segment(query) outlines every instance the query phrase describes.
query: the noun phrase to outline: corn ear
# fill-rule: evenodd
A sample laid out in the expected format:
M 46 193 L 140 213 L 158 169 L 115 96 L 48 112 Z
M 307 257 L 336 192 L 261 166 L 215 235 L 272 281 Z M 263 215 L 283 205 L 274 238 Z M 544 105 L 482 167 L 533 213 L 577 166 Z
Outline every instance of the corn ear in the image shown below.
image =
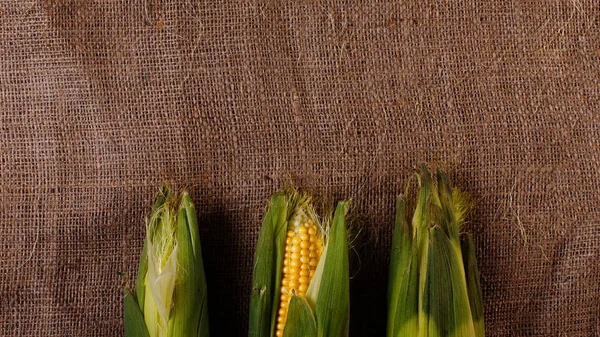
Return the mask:
M 125 313 L 125 336 L 174 337 L 192 336 L 197 337 L 208 337 L 208 326 L 207 293 L 196 214 L 189 195 L 185 192 L 181 194 L 172 194 L 167 187 L 163 187 L 155 200 L 152 213 L 148 222 L 146 236 L 137 277 L 135 296 L 130 292 L 126 293 L 124 309 Z M 145 335 L 142 331 L 140 325 L 146 329 Z
M 433 177 L 427 167 L 423 165 L 417 170 L 417 177 L 420 187 L 417 203 L 410 226 L 407 220 L 406 204 L 403 198 L 398 198 L 396 222 L 392 248 L 388 294 L 388 318 L 387 337 L 483 337 L 484 332 L 482 303 L 477 269 L 471 237 L 461 240 L 461 232 L 471 203 L 466 195 L 452 187 L 446 174 L 439 169 Z
M 332 220 L 328 226 L 321 224 L 313 209 L 310 196 L 293 190 L 288 190 L 277 193 L 272 197 L 264 218 L 256 250 L 250 308 L 249 336 L 254 337 L 297 336 L 347 336 L 349 315 L 349 286 L 348 245 L 345 220 L 348 202 L 339 203 Z

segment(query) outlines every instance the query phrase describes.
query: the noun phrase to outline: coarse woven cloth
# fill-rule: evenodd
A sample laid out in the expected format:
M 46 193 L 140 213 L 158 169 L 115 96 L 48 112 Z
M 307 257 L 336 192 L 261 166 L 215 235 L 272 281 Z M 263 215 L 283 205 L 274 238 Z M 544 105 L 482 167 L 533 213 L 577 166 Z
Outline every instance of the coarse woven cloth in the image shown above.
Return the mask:
M 600 2 L 574 0 L 472 1 L 283 1 L 261 0 L 212 1 L 4 0 L 0 2 L 0 336 L 122 336 L 123 272 L 135 277 L 151 200 L 164 181 L 189 189 L 198 210 L 209 293 L 211 328 L 214 336 L 244 336 L 246 332 L 254 248 L 269 195 L 289 180 L 334 200 L 352 198 L 352 210 L 363 220 L 351 250 L 351 336 L 383 336 L 385 331 L 387 274 L 396 200 L 419 162 L 437 163 L 449 169 L 452 179 L 478 201 L 468 227 L 474 234 L 485 302 L 486 329 L 489 336 L 599 336 L 600 300 Z

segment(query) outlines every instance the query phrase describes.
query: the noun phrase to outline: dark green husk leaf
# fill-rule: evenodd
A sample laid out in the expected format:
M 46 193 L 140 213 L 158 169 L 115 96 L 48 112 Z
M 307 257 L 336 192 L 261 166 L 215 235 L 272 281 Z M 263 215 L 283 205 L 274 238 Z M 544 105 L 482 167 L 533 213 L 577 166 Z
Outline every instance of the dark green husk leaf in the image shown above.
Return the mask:
M 148 331 L 146 327 L 143 315 L 136 300 L 135 295 L 131 293 L 130 289 L 125 289 L 124 304 L 124 329 L 125 337 L 149 337 Z
M 287 224 L 288 210 L 288 204 L 284 192 L 278 192 L 272 197 L 261 228 L 255 253 L 249 321 L 249 337 L 273 337 L 275 333 L 275 327 L 278 303 L 280 292 Z

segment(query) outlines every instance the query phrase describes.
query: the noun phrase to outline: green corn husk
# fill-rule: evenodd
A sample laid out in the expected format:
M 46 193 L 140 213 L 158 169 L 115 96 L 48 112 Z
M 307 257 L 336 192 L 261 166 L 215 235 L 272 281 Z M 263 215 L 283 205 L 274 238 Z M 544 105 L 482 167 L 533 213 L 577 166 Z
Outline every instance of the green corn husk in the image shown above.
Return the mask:
M 406 219 L 405 212 L 406 207 L 405 202 L 402 198 L 398 198 L 397 203 L 397 211 L 391 258 L 390 274 L 388 284 L 388 293 L 390 298 L 397 299 L 388 303 L 388 317 L 387 336 L 417 336 L 418 326 L 418 262 L 417 256 L 412 252 L 416 250 L 416 240 L 413 240 L 413 231 Z
M 478 271 L 474 253 L 474 246 L 470 236 L 461 236 L 466 214 L 471 206 L 468 198 L 456 188 L 452 188 L 446 174 L 439 169 L 433 178 L 426 166 L 421 166 L 417 173 L 420 189 L 411 224 L 407 219 L 406 202 L 403 196 L 398 198 L 395 230 L 393 239 L 388 290 L 388 316 L 387 337 L 446 337 L 484 337 L 485 333 L 482 302 Z
M 323 251 L 305 296 L 291 295 L 283 336 L 290 337 L 298 336 L 311 337 L 339 337 L 348 336 L 350 302 L 349 295 L 349 275 L 348 242 L 345 218 L 348 210 L 349 202 L 339 202 L 331 221 L 325 221 L 319 226 L 323 231 Z M 276 337 L 277 315 L 281 296 L 282 274 L 287 231 L 291 224 L 293 215 L 300 209 L 313 219 L 318 219 L 312 208 L 310 196 L 300 194 L 294 190 L 275 193 L 269 204 L 259 236 L 255 257 L 250 308 L 249 337 Z
M 314 337 L 318 336 L 317 324 L 315 316 L 308 301 L 304 298 L 296 296 L 293 296 L 290 301 L 290 307 L 288 317 L 284 332 L 283 337 Z
M 485 335 L 484 315 L 482 301 L 479 272 L 475 256 L 475 247 L 471 235 L 467 235 L 463 238 L 461 238 L 461 246 L 463 257 L 463 262 L 465 269 L 469 299 L 473 322 L 475 330 L 475 337 L 484 337 Z
M 279 300 L 281 283 L 285 241 L 288 218 L 288 202 L 285 193 L 279 192 L 272 197 L 260 231 L 255 257 L 253 276 L 253 286 L 251 294 L 249 325 L 249 337 L 265 337 L 274 335 L 278 301 Z
M 183 337 L 187 336 L 202 337 L 209 336 L 208 327 L 207 292 L 196 213 L 190 197 L 185 191 L 181 195 L 172 193 L 167 187 L 163 187 L 155 199 L 150 218 L 147 225 L 146 237 L 139 265 L 135 294 L 127 289 L 124 301 L 124 324 L 126 337 Z

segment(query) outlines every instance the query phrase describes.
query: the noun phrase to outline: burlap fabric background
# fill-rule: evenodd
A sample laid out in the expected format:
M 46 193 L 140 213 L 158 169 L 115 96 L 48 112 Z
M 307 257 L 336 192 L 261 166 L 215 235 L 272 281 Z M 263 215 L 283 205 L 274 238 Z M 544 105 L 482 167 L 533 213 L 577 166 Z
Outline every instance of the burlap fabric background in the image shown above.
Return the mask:
M 289 178 L 332 198 L 353 198 L 354 210 L 366 220 L 353 256 L 351 336 L 383 336 L 385 324 L 386 281 L 396 195 L 401 192 L 415 164 L 423 161 L 443 163 L 452 170 L 452 178 L 479 201 L 472 221 L 481 269 L 489 336 L 599 336 L 600 314 L 600 174 L 600 22 L 598 1 L 285 1 L 241 0 L 233 1 L 11 1 L 0 2 L 0 190 L 0 336 L 122 336 L 122 271 L 135 276 L 144 230 L 144 219 L 156 189 L 164 180 L 189 188 L 200 212 L 202 240 L 210 293 L 211 329 L 215 337 L 245 335 L 253 253 L 267 197 Z

